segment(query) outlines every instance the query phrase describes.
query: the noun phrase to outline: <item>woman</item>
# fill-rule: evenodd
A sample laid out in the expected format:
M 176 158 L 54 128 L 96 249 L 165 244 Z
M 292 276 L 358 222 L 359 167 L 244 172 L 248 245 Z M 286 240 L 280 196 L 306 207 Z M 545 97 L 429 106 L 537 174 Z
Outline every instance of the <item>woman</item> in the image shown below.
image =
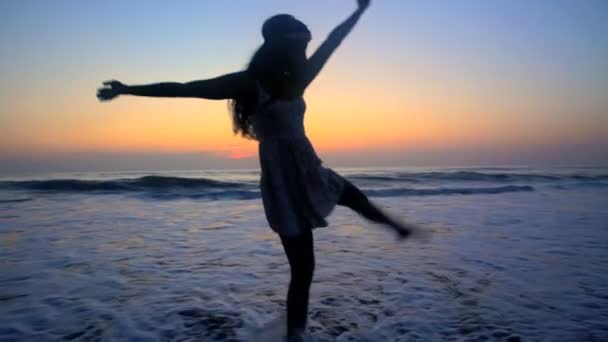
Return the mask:
M 326 40 L 310 58 L 306 58 L 306 49 L 312 35 L 305 25 L 290 15 L 282 14 L 271 17 L 264 24 L 262 30 L 264 43 L 254 55 L 246 71 L 229 74 L 212 79 L 185 83 L 163 83 L 134 86 L 128 86 L 116 81 L 104 82 L 105 87 L 98 89 L 99 100 L 110 100 L 120 95 L 167 97 L 192 97 L 208 99 L 231 99 L 234 132 L 259 141 L 259 156 L 261 168 L 261 178 L 260 183 L 265 213 L 270 226 L 280 237 L 290 265 L 291 277 L 287 299 L 287 331 L 289 339 L 298 340 L 306 328 L 309 291 L 314 269 L 314 258 L 312 228 L 327 226 L 326 218 L 337 204 L 347 206 L 369 220 L 384 224 L 395 231 L 400 238 L 420 236 L 423 232 L 412 225 L 407 225 L 392 219 L 372 204 L 360 190 L 330 169 L 323 167 L 304 131 L 303 120 L 305 109 L 303 93 L 320 71 L 334 51 L 351 30 L 370 4 L 370 0 L 358 0 L 358 7 L 350 17 L 332 31 Z

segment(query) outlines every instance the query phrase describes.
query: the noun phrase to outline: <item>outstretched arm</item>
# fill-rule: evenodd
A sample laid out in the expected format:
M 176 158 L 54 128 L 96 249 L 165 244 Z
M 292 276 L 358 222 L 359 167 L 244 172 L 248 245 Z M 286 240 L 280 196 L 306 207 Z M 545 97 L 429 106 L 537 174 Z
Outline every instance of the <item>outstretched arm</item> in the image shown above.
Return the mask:
M 115 80 L 103 82 L 104 87 L 98 89 L 97 96 L 101 101 L 110 100 L 120 95 L 130 95 L 156 97 L 188 97 L 210 99 L 225 99 L 236 98 L 242 96 L 251 90 L 251 83 L 247 77 L 243 72 L 224 75 L 216 78 L 185 83 L 166 82 L 146 85 L 127 85 Z
M 358 8 L 353 14 L 331 32 L 328 37 L 319 47 L 309 59 L 307 65 L 307 73 L 305 86 L 307 86 L 311 83 L 321 70 L 331 55 L 353 28 L 369 5 L 371 0 L 358 0 Z

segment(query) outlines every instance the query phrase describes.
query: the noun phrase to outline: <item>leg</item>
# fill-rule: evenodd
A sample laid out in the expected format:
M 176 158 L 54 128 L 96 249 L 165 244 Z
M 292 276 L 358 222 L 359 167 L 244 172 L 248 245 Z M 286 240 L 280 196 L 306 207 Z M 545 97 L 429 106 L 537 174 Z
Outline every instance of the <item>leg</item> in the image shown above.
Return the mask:
M 297 237 L 293 238 L 280 237 L 290 265 L 291 273 L 291 278 L 287 298 L 287 332 L 288 338 L 294 337 L 305 330 L 307 322 L 309 292 L 315 265 L 313 239 L 312 231 L 308 230 Z
M 391 218 L 370 202 L 366 195 L 354 185 L 348 181 L 345 180 L 344 188 L 341 196 L 337 203 L 341 205 L 348 207 L 367 219 L 374 222 L 389 225 L 397 232 L 400 238 L 404 238 L 408 236 L 412 233 L 413 227 L 409 227 L 402 223 L 400 223 Z

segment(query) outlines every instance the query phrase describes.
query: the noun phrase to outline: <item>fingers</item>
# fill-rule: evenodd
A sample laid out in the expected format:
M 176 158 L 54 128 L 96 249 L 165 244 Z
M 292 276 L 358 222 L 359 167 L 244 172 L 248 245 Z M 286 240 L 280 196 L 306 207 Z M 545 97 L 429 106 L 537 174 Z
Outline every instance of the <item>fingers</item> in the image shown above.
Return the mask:
M 97 91 L 97 98 L 101 101 L 105 101 L 110 100 L 117 96 L 117 94 L 109 88 L 99 88 Z
M 102 92 L 98 91 L 96 97 L 97 95 L 98 100 L 103 101 L 107 100 L 107 99 L 106 95 Z
M 107 80 L 102 82 L 103 86 L 103 87 L 97 89 L 97 95 L 96 93 L 97 98 L 101 101 L 105 101 L 110 100 L 117 96 L 116 89 L 113 89 L 121 82 L 119 82 L 115 80 Z

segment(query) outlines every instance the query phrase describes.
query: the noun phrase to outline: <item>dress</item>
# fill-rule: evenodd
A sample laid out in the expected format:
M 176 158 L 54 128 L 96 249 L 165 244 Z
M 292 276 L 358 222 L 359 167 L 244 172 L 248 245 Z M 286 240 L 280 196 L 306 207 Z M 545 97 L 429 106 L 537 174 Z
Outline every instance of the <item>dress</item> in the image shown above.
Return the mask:
M 259 108 L 252 116 L 253 129 L 259 142 L 259 158 L 261 169 L 260 185 L 265 214 L 270 227 L 278 234 L 285 237 L 294 237 L 304 230 L 328 226 L 326 218 L 335 207 L 344 187 L 344 179 L 332 170 L 323 166 L 312 145 L 306 136 L 304 128 L 304 116 L 306 105 L 302 97 L 291 99 L 271 99 L 269 94 L 259 85 Z

